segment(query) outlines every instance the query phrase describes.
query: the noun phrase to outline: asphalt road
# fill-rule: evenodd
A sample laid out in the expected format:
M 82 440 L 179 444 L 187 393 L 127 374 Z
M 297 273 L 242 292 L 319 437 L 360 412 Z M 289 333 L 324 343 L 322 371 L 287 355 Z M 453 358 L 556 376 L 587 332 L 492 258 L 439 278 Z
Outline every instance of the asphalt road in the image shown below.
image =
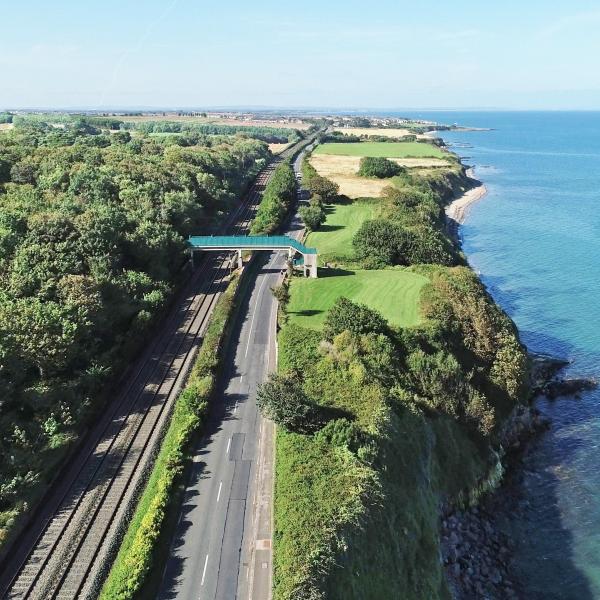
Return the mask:
M 282 271 L 285 267 L 286 253 L 277 252 L 265 257 L 258 257 L 260 270 L 250 286 L 240 310 L 237 324 L 226 360 L 225 374 L 202 439 L 195 450 L 192 473 L 185 491 L 180 517 L 159 594 L 159 599 L 202 600 L 231 600 L 238 599 L 267 600 L 271 597 L 271 546 L 273 454 L 274 426 L 260 416 L 256 406 L 256 388 L 276 366 L 276 303 L 270 289 L 280 281 Z M 296 216 L 290 224 L 287 233 L 298 237 L 302 230 Z M 299 172 L 300 159 L 294 165 Z

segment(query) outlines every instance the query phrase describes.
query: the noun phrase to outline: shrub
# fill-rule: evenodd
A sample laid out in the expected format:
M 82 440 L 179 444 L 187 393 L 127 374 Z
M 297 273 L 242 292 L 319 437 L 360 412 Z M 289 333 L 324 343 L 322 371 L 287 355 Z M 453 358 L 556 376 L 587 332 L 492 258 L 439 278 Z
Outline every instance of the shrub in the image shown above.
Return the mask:
M 257 392 L 257 404 L 263 415 L 272 420 L 278 425 L 291 432 L 306 433 L 313 431 L 318 425 L 319 420 L 317 407 L 308 398 L 302 389 L 300 380 L 295 376 L 290 374 L 272 374 L 267 381 L 260 386 Z
M 323 334 L 324 339 L 332 341 L 335 336 L 345 331 L 349 331 L 354 334 L 383 333 L 387 331 L 387 323 L 381 314 L 363 304 L 355 303 L 344 297 L 340 297 L 330 309 L 324 321 Z
M 359 169 L 357 175 L 364 177 L 389 178 L 398 175 L 404 171 L 403 167 L 392 161 L 386 158 L 380 157 L 363 157 L 361 159 Z
M 294 171 L 288 160 L 277 167 L 274 172 L 272 177 L 266 186 L 254 220 L 251 227 L 251 234 L 255 235 L 268 234 L 272 233 L 281 225 L 284 218 L 288 212 L 295 198 L 296 182 Z
M 286 278 L 282 283 L 275 286 L 271 288 L 272 294 L 277 300 L 279 304 L 281 309 L 285 310 L 286 307 L 289 302 L 290 298 L 289 284 L 289 280 Z
M 324 202 L 329 202 L 335 199 L 339 193 L 339 185 L 315 173 L 306 183 L 307 189 L 313 194 L 317 194 L 322 197 Z
M 407 186 L 399 188 L 395 188 L 391 186 L 385 190 L 385 195 L 394 205 L 414 208 L 425 202 L 433 199 L 431 194 L 414 187 Z
M 314 206 L 322 208 L 324 203 L 323 200 L 322 196 L 318 194 L 314 194 L 310 197 L 309 202 L 309 206 Z
M 365 262 L 365 266 L 378 268 L 386 265 L 403 264 L 408 264 L 405 255 L 408 241 L 406 233 L 401 226 L 387 219 L 376 219 L 364 222 L 354 236 L 352 241 L 357 259 Z
M 155 549 L 160 539 L 176 482 L 183 472 L 183 464 L 193 435 L 201 428 L 210 398 L 213 392 L 221 355 L 221 347 L 227 334 L 229 321 L 234 309 L 236 293 L 240 279 L 235 278 L 221 297 L 215 307 L 201 347 L 187 384 L 177 399 L 173 413 L 148 481 L 129 524 L 118 554 L 99 596 L 101 600 L 128 600 L 137 597 L 152 567 Z
M 325 220 L 326 216 L 322 207 L 317 205 L 310 205 L 308 206 L 304 206 L 299 209 L 299 214 L 308 230 L 313 231 L 317 230 Z
M 334 446 L 344 447 L 357 454 L 359 448 L 366 442 L 366 437 L 358 425 L 354 422 L 346 418 L 340 418 L 338 419 L 333 419 L 326 424 L 317 434 L 320 439 Z
M 406 244 L 403 249 L 406 263 L 411 265 L 418 264 L 430 264 L 451 265 L 456 263 L 453 250 L 446 237 L 439 231 L 434 228 L 431 225 L 425 224 L 407 229 L 405 238 Z

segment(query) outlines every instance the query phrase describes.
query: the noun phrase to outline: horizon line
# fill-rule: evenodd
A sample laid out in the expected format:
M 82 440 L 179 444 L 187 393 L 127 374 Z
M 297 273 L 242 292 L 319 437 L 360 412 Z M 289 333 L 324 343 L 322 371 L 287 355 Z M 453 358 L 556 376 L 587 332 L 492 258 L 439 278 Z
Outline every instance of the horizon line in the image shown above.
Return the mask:
M 0 108 L 0 112 L 84 112 L 99 113 L 122 112 L 256 112 L 260 111 L 269 112 L 278 112 L 351 113 L 391 113 L 404 111 L 409 112 L 600 112 L 600 108 L 571 108 L 567 107 L 549 108 L 524 108 L 484 106 L 460 107 L 388 107 L 384 108 L 368 107 L 287 106 L 267 105 L 223 105 L 201 106 L 166 106 L 130 105 L 114 106 L 101 108 L 89 106 L 10 106 Z

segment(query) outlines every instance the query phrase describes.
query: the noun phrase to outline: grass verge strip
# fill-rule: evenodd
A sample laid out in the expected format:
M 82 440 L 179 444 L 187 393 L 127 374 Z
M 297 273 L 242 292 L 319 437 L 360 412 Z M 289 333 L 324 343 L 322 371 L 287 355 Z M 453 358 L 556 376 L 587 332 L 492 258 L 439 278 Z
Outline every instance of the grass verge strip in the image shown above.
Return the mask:
M 195 434 L 199 432 L 203 424 L 209 401 L 214 390 L 220 364 L 221 350 L 227 337 L 236 304 L 237 294 L 241 278 L 235 274 L 229 285 L 218 301 L 213 312 L 198 355 L 186 386 L 177 399 L 171 421 L 148 481 L 123 540 L 118 554 L 100 594 L 100 600 L 124 600 L 136 597 L 152 567 L 156 545 L 161 533 L 171 498 L 171 493 L 183 472 L 185 460 Z

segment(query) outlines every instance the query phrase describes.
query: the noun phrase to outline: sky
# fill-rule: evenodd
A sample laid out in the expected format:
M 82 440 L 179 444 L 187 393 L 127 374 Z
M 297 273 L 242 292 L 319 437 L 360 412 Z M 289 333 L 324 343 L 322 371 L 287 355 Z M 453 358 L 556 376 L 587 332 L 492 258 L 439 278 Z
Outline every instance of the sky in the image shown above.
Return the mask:
M 222 0 L 213 3 L 205 0 L 85 0 L 23 1 L 0 0 L 0 108 L 139 108 L 283 107 L 347 109 L 452 108 L 553 109 L 600 109 L 600 3 L 596 0 L 506 0 L 499 2 L 456 0 L 449 2 L 426 0 L 303 0 L 299 2 Z

